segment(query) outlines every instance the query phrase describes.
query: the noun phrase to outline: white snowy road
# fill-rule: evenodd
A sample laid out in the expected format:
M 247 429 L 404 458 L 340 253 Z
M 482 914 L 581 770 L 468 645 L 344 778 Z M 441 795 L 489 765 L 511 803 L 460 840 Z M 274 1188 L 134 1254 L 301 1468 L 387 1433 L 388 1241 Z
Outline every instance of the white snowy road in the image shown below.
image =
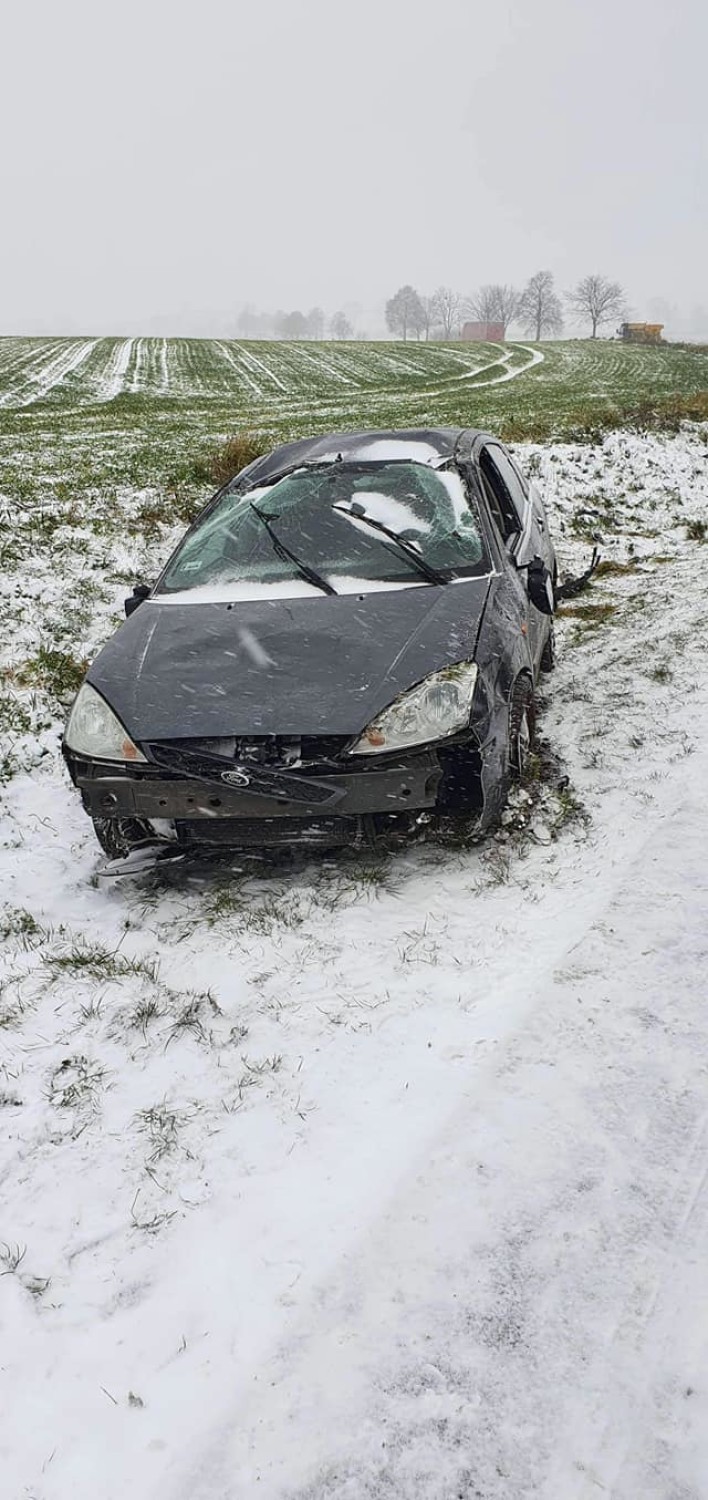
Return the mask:
M 7 783 L 0 812 L 5 944 L 0 1024 L 0 1496 L 24 1500 L 412 1500 L 704 1500 L 708 1492 L 708 801 L 705 548 L 686 539 L 686 522 L 708 498 L 708 449 L 698 432 L 670 439 L 613 434 L 600 449 L 551 447 L 533 452 L 568 567 L 585 555 L 570 522 L 610 508 L 609 553 L 617 567 L 561 625 L 562 649 L 542 723 L 591 819 L 549 832 L 563 799 L 554 792 L 518 846 L 503 839 L 460 852 L 424 844 L 373 872 L 328 862 L 285 877 L 96 886 L 90 831 L 56 761 L 55 729 L 42 731 L 45 756 Z M 36 628 L 36 597 L 51 594 L 52 560 L 28 557 L 14 604 L 18 633 Z

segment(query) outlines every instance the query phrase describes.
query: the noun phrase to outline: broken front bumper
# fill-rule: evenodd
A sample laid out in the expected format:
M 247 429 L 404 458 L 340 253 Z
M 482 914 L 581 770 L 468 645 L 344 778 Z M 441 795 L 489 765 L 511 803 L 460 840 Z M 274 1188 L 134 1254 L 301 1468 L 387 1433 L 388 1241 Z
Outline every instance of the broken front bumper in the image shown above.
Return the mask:
M 250 785 L 231 785 L 217 779 L 210 781 L 104 773 L 76 776 L 76 783 L 81 791 L 84 807 L 93 817 L 171 820 L 199 820 L 282 817 L 299 818 L 337 811 L 337 816 L 409 810 L 434 806 L 441 769 L 432 756 L 422 764 L 405 767 L 396 766 L 374 775 L 341 774 L 328 777 L 326 788 L 319 778 L 310 798 L 299 784 L 296 795 L 288 794 L 286 773 L 280 774 L 276 790 L 253 790 Z
M 343 844 L 401 821 L 401 815 L 419 813 L 446 805 L 443 794 L 455 755 L 469 761 L 471 748 L 468 736 L 465 743 L 348 763 L 342 760 L 289 767 L 246 763 L 200 768 L 200 774 L 152 763 L 111 764 L 77 757 L 65 747 L 64 754 L 73 781 L 81 793 L 84 808 L 94 820 L 136 821 L 155 835 L 188 844 L 232 845 L 330 841 Z

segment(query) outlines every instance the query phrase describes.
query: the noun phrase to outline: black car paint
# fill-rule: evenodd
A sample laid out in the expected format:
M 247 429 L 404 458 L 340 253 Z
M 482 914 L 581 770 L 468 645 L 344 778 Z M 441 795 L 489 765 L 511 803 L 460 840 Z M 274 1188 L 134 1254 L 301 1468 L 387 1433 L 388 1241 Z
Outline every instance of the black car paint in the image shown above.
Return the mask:
M 439 668 L 475 657 L 479 671 L 469 731 L 433 746 L 369 757 L 339 756 L 324 769 L 338 793 L 336 812 L 349 820 L 437 807 L 456 756 L 474 754 L 478 768 L 478 810 L 481 827 L 493 821 L 504 802 L 509 776 L 509 701 L 515 681 L 522 675 L 535 680 L 549 624 L 530 603 L 522 567 L 513 559 L 492 522 L 476 464 L 483 444 L 498 441 L 476 432 L 441 429 L 332 435 L 289 444 L 256 461 L 214 496 L 201 516 L 209 512 L 225 492 L 257 488 L 291 467 L 335 459 L 375 442 L 426 443 L 458 469 L 477 503 L 491 563 L 490 574 L 433 586 L 411 581 L 411 587 L 360 595 L 312 596 L 230 603 L 172 603 L 167 596 L 148 597 L 105 646 L 90 668 L 86 680 L 101 693 L 148 756 L 148 766 L 117 767 L 82 761 L 65 748 L 70 771 L 93 818 L 185 819 L 209 838 L 215 821 L 225 819 L 235 847 L 248 820 L 280 820 L 295 829 L 317 814 L 317 805 L 259 788 L 228 786 L 218 764 L 195 779 L 158 771 L 149 744 L 230 736 L 335 735 L 352 743 L 368 722 L 397 696 Z M 544 524 L 535 515 L 529 545 L 551 570 L 555 562 Z M 303 768 L 305 777 L 323 773 L 318 761 Z M 247 643 L 258 642 L 257 660 Z M 264 670 L 263 651 L 272 663 Z
M 311 596 L 229 603 L 172 603 L 149 599 L 122 626 L 90 667 L 86 680 L 103 695 L 132 737 L 138 741 L 227 735 L 358 734 L 391 700 L 438 668 L 473 657 L 490 579 L 485 577 L 442 586 L 422 585 L 357 595 Z M 262 652 L 272 664 L 264 668 Z

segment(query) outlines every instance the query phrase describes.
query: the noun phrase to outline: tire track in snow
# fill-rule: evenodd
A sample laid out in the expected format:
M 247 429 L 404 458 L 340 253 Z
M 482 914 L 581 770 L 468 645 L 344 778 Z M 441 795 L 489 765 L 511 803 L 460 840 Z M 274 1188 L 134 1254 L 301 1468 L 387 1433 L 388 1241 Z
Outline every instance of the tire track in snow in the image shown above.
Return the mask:
M 160 373 L 160 378 L 157 390 L 158 394 L 169 394 L 170 384 L 168 366 L 168 357 L 167 338 L 162 338 L 159 342 L 159 348 L 157 352 L 157 361 Z
M 28 380 L 36 386 L 36 391 L 18 403 L 22 405 L 30 405 L 41 399 L 58 386 L 86 360 L 98 341 L 95 337 L 78 344 L 71 340 L 71 346 L 59 353 L 35 375 L 31 375 Z
M 298 346 L 297 351 L 297 359 L 302 364 L 308 365 L 329 376 L 345 386 L 359 388 L 360 382 L 344 373 L 332 364 L 330 360 L 318 353 L 317 355 Z
M 515 346 L 522 347 L 531 355 L 528 362 L 521 366 L 506 370 L 503 374 L 488 380 L 477 380 L 476 376 L 480 373 L 480 367 L 443 381 L 433 387 L 422 387 L 416 386 L 411 390 L 399 391 L 380 386 L 371 391 L 362 391 L 359 403 L 360 409 L 365 407 L 366 403 L 377 406 L 384 400 L 391 405 L 408 405 L 412 400 L 429 399 L 445 395 L 468 382 L 474 381 L 474 389 L 498 385 L 516 378 L 544 361 L 544 355 L 525 346 Z M 491 364 L 501 364 L 506 363 L 502 358 Z M 481 372 L 493 366 L 481 366 Z M 331 410 L 336 411 L 336 407 L 332 406 Z M 321 407 L 317 413 L 321 415 Z
M 134 363 L 130 379 L 127 383 L 125 389 L 131 393 L 139 393 L 145 390 L 145 383 L 144 374 L 147 356 L 146 349 L 147 340 L 140 338 L 133 340 L 134 352 Z
M 104 373 L 96 383 L 97 401 L 110 401 L 120 394 L 125 388 L 125 377 L 130 361 L 135 340 L 131 338 L 118 341 L 105 368 Z
M 261 371 L 264 377 L 269 380 L 285 393 L 288 394 L 288 386 L 275 375 L 265 362 L 259 359 L 248 350 L 241 348 L 242 357 L 249 368 L 254 368 L 256 372 Z
M 501 359 L 492 363 L 506 364 L 511 357 L 515 349 L 521 349 L 529 355 L 529 360 L 524 364 L 517 367 L 507 368 L 506 373 L 488 380 L 484 379 L 476 380 L 474 372 L 458 378 L 462 380 L 475 380 L 475 386 L 483 387 L 501 384 L 514 379 L 545 360 L 542 352 L 523 345 L 517 345 L 509 353 L 504 355 Z M 491 366 L 482 367 L 482 373 Z
M 230 368 L 234 370 L 240 378 L 258 396 L 264 396 L 263 389 L 246 369 L 242 360 L 237 360 L 228 344 L 224 341 L 216 340 L 214 346 Z M 242 354 L 240 347 L 236 344 L 235 348 Z
M 2 372 L 3 382 L 7 387 L 0 397 L 0 407 L 20 407 L 31 404 L 40 398 L 41 392 L 32 389 L 50 369 L 56 371 L 57 363 L 75 355 L 77 341 L 72 339 L 26 340 L 12 340 L 14 348 Z M 98 341 L 92 340 L 92 346 Z

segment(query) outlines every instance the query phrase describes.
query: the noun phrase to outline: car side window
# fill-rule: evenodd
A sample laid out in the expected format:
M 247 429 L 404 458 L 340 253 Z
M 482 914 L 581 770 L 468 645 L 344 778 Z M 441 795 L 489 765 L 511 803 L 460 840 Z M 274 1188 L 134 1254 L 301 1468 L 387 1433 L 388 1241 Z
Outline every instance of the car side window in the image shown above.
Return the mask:
M 506 456 L 498 446 L 490 446 L 482 449 L 479 458 L 479 464 L 490 509 L 502 539 L 507 542 L 521 531 L 525 498 L 519 480 Z

